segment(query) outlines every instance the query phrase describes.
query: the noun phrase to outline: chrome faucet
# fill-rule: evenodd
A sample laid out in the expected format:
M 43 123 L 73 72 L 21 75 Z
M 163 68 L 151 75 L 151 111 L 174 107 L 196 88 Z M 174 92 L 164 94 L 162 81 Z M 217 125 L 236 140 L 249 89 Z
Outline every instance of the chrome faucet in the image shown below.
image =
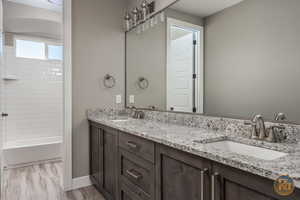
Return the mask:
M 130 108 L 131 112 L 131 116 L 136 119 L 143 119 L 145 115 L 146 114 L 142 111 L 137 109 L 137 108 L 133 106 L 131 107 Z
M 278 113 L 276 114 L 275 115 L 275 121 L 283 121 L 287 119 L 286 115 L 283 113 Z
M 135 110 L 134 115 L 133 113 L 133 118 L 138 119 L 143 119 L 145 115 L 145 113 L 143 111 L 139 110 Z
M 265 123 L 262 115 L 256 115 L 253 120 L 254 123 L 256 123 L 256 132 L 258 133 L 258 137 L 260 140 L 264 140 L 266 137 L 266 132 Z
M 264 140 L 266 137 L 266 132 L 265 123 L 262 115 L 256 115 L 250 122 L 246 121 L 245 123 L 246 125 L 250 125 L 252 126 L 252 130 L 251 137 L 253 139 L 257 139 Z
M 251 139 L 255 139 L 264 140 L 270 142 L 280 142 L 285 139 L 285 136 L 281 137 L 280 136 L 282 132 L 285 128 L 283 125 L 272 125 L 266 129 L 265 122 L 262 115 L 257 115 L 250 121 L 245 121 L 246 126 L 247 125 L 251 125 L 252 127 L 251 135 Z M 281 113 L 278 113 L 275 118 L 275 121 L 281 121 L 285 119 L 287 119 L 286 118 L 285 114 Z

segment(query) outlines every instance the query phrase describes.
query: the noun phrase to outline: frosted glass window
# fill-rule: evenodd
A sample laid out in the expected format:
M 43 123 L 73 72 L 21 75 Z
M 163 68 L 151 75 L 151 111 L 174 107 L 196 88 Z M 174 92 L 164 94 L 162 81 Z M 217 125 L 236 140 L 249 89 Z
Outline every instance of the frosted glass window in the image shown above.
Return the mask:
M 16 40 L 16 57 L 28 58 L 35 59 L 45 59 L 45 43 L 32 41 L 24 40 Z
M 59 45 L 48 45 L 48 59 L 51 60 L 63 60 L 63 46 Z

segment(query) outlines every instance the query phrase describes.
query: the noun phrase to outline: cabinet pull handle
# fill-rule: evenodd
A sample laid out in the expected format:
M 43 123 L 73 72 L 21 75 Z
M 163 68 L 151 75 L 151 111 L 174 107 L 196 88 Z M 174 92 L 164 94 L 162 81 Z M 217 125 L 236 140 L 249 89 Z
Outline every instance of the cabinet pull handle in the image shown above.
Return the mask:
M 133 149 L 137 149 L 137 144 L 133 143 L 135 142 L 129 141 L 127 142 L 127 146 Z
M 204 200 L 204 189 L 205 191 L 204 186 L 204 177 L 205 173 L 209 170 L 206 168 L 205 169 L 201 171 L 201 200 Z
M 220 174 L 216 172 L 212 175 L 211 176 L 211 200 L 215 200 L 215 185 L 216 179 L 219 175 Z
M 140 173 L 133 169 L 129 170 L 127 170 L 126 173 L 133 178 L 137 180 L 141 179 L 142 177 L 142 175 Z

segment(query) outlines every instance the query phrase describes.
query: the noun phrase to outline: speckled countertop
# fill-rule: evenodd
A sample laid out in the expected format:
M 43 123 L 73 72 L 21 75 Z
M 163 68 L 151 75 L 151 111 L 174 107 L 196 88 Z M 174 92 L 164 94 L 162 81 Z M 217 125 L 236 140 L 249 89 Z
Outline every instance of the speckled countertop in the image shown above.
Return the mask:
M 169 123 L 165 123 L 149 120 L 130 119 L 125 121 L 121 120 L 118 121 L 113 119 L 122 119 L 117 116 L 110 116 L 105 113 L 99 112 L 88 112 L 88 119 L 119 130 L 162 144 L 193 154 L 233 167 L 258 175 L 274 180 L 281 175 L 287 174 L 293 178 L 296 187 L 300 189 L 300 145 L 297 143 L 291 144 L 287 143 L 277 144 L 251 140 L 245 137 L 241 137 L 224 131 L 218 130 L 218 131 Z M 288 155 L 269 161 L 259 159 L 252 157 L 230 152 L 222 151 L 210 145 L 206 145 L 207 143 L 224 140 L 226 139 L 247 144 L 264 147 L 270 149 L 286 152 L 288 152 Z

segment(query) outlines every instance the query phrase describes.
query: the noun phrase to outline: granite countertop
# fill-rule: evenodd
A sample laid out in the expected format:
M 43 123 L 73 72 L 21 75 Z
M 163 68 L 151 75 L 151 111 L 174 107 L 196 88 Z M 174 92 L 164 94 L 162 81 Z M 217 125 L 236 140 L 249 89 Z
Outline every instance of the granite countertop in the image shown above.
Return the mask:
M 228 133 L 224 131 L 216 131 L 203 128 L 198 128 L 175 124 L 158 122 L 149 120 L 142 120 L 129 118 L 129 120 L 113 120 L 116 119 L 121 119 L 121 117 L 113 117 L 101 112 L 95 112 L 93 113 L 88 113 L 88 119 L 119 130 L 134 135 L 162 144 L 205 158 L 233 167 L 258 175 L 274 180 L 278 178 L 281 175 L 288 174 L 294 181 L 296 187 L 300 189 L 300 146 L 298 143 L 292 144 L 286 144 L 270 143 L 253 140 Z M 288 152 L 288 155 L 271 161 L 263 160 L 248 156 L 246 156 L 236 153 L 221 151 L 211 145 L 206 145 L 207 143 L 225 140 L 225 139 L 251 145 L 263 147 L 284 152 Z

